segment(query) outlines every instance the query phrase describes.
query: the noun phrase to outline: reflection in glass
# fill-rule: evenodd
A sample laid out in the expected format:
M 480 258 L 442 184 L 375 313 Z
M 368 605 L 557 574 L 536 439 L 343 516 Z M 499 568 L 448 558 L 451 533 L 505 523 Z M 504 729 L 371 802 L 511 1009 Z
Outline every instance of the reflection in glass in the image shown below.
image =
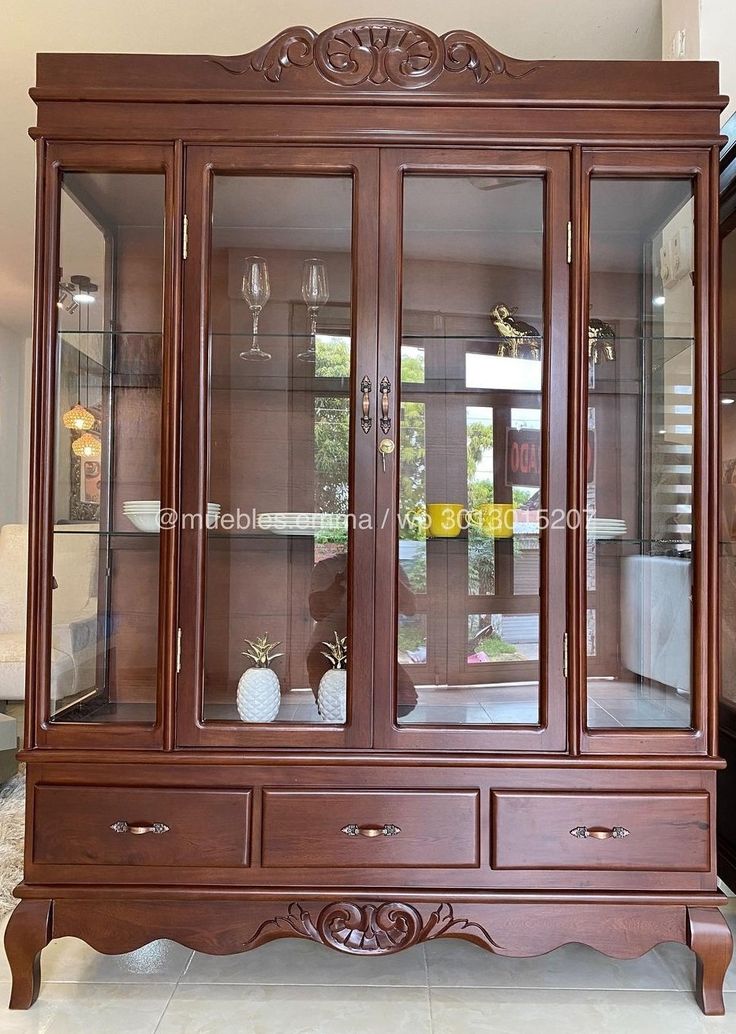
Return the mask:
M 350 681 L 351 648 L 346 594 L 350 577 L 349 520 L 350 381 L 352 368 L 351 313 L 351 247 L 352 197 L 350 177 L 218 175 L 214 176 L 210 272 L 208 499 L 220 505 L 219 519 L 207 536 L 203 720 L 242 720 L 255 723 L 344 724 Z M 269 355 L 270 362 L 242 363 L 237 359 L 252 333 L 240 291 L 244 261 L 263 270 L 267 270 L 269 291 L 246 300 L 261 305 L 254 347 Z M 241 676 L 254 663 L 242 655 L 247 643 L 263 637 L 279 646 L 266 674 Z M 336 640 L 347 649 L 347 664 L 329 650 Z M 299 361 L 310 350 L 312 362 Z M 275 708 L 268 709 L 275 688 Z
M 535 724 L 539 721 L 539 524 L 541 465 L 543 281 L 543 179 L 537 178 L 406 176 L 404 181 L 403 288 L 399 454 L 399 563 L 402 576 L 397 630 L 398 718 L 399 723 L 448 725 Z
M 109 173 L 64 173 L 61 193 L 57 327 L 52 622 L 50 709 L 54 722 L 154 722 L 156 713 L 158 635 L 161 386 L 164 247 L 164 175 Z
M 692 183 L 688 180 L 614 180 L 594 177 L 591 187 L 588 454 L 587 522 L 588 662 L 588 722 L 591 727 L 689 727 L 691 719 L 691 635 L 693 436 L 693 350 L 694 320 Z

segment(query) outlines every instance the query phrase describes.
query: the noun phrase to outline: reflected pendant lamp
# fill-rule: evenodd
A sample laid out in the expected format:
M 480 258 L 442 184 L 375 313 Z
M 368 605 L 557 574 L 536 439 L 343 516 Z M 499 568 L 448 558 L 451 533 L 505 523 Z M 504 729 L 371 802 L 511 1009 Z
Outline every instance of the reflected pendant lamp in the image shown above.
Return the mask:
M 77 403 L 64 413 L 62 417 L 62 422 L 65 428 L 78 433 L 89 432 L 94 426 L 96 417 L 81 402 L 81 351 L 80 342 L 78 342 L 77 349 L 78 356 Z M 81 276 L 71 277 L 71 285 L 60 285 L 66 290 L 86 291 L 86 296 L 94 302 L 94 293 L 97 289 L 97 285 L 92 284 L 89 277 Z M 87 395 L 89 395 L 89 372 L 87 364 Z M 83 455 L 75 449 L 78 442 L 74 442 L 72 447 L 76 455 Z M 81 335 L 81 309 L 79 315 L 79 331 Z M 78 300 L 75 295 L 74 302 L 78 305 Z M 89 316 L 86 320 L 89 324 Z
M 98 459 L 101 455 L 101 443 L 99 437 L 86 431 L 72 443 L 72 450 L 75 455 L 83 459 Z

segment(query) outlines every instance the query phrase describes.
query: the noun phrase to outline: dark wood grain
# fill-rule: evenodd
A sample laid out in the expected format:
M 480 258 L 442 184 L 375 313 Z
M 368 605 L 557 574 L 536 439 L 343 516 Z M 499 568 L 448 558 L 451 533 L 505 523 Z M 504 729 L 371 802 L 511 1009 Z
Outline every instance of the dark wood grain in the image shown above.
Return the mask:
M 701 1008 L 706 1015 L 723 1015 L 725 1011 L 723 996 L 723 983 L 733 950 L 733 939 L 730 929 L 721 912 L 716 909 L 707 909 L 692 907 L 687 909 L 687 943 L 696 955 L 696 997 Z
M 630 793 L 626 794 L 564 793 L 527 794 L 518 792 L 493 792 L 493 867 L 499 869 L 549 869 L 691 871 L 708 871 L 711 866 L 710 802 L 708 794 Z M 571 831 L 581 826 L 609 829 L 622 827 L 627 834 L 619 839 L 578 838 Z
M 66 865 L 159 866 L 247 866 L 249 861 L 251 790 L 178 789 L 119 787 L 69 787 L 44 784 L 36 787 L 34 807 L 34 861 L 40 864 Z M 120 821 L 130 825 L 159 823 L 167 827 L 165 832 L 134 835 L 112 829 Z
M 5 930 L 5 948 L 12 979 L 12 985 L 9 1009 L 27 1009 L 35 1002 L 39 994 L 41 978 L 40 958 L 42 949 L 48 944 L 51 937 L 52 902 L 48 900 L 21 901 L 11 915 Z
M 480 858 L 478 835 L 480 820 L 480 794 L 478 790 L 420 790 L 405 792 L 388 789 L 377 793 L 364 790 L 327 791 L 304 791 L 268 789 L 264 791 L 262 826 L 262 864 L 264 868 L 294 867 L 341 868 L 413 868 L 478 867 Z M 374 826 L 395 825 L 400 831 L 394 835 L 368 838 L 347 835 L 342 831 L 351 824 Z

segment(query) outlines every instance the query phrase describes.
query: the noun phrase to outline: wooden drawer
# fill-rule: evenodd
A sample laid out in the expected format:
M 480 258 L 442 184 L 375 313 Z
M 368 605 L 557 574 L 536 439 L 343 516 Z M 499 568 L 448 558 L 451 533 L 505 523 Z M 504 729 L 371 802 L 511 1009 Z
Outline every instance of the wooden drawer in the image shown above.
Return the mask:
M 479 863 L 479 811 L 480 795 L 478 790 L 383 790 L 379 791 L 345 790 L 319 790 L 303 791 L 268 789 L 263 792 L 262 861 L 263 867 L 378 868 L 397 868 L 477 867 Z M 382 829 L 386 824 L 400 830 L 392 835 L 364 836 L 367 831 Z M 363 827 L 363 833 L 351 835 L 343 831 L 350 826 Z
M 97 787 L 41 784 L 35 787 L 33 858 L 35 863 L 70 864 L 172 866 L 243 866 L 249 864 L 251 790 L 211 790 L 182 788 L 154 789 L 115 786 Z M 116 832 L 111 826 L 126 821 L 130 826 L 160 823 L 168 827 L 165 832 L 140 834 Z
M 497 791 L 492 793 L 492 865 L 497 869 L 593 870 L 625 870 L 691 872 L 708 871 L 710 867 L 709 796 L 706 792 L 613 793 Z M 605 833 L 617 827 L 626 832 L 606 839 L 580 835 L 581 827 Z

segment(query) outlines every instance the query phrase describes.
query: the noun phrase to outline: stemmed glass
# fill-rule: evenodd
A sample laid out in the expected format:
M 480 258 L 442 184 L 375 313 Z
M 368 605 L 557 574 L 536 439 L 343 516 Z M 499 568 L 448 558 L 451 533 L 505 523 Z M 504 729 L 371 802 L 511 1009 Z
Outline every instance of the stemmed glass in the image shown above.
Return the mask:
M 304 362 L 316 363 L 316 337 L 317 319 L 319 308 L 327 303 L 329 295 L 328 279 L 324 261 L 317 258 L 306 258 L 303 263 L 302 284 L 302 297 L 307 307 L 310 324 L 310 342 L 307 350 L 297 355 L 297 359 Z
M 258 329 L 259 319 L 263 308 L 270 298 L 270 286 L 268 269 L 265 259 L 257 256 L 251 256 L 245 259 L 243 272 L 241 292 L 244 299 L 249 306 L 252 319 L 252 341 L 251 348 L 247 351 L 240 353 L 240 358 L 249 361 L 267 361 L 271 359 L 271 355 L 261 349 L 258 340 Z

